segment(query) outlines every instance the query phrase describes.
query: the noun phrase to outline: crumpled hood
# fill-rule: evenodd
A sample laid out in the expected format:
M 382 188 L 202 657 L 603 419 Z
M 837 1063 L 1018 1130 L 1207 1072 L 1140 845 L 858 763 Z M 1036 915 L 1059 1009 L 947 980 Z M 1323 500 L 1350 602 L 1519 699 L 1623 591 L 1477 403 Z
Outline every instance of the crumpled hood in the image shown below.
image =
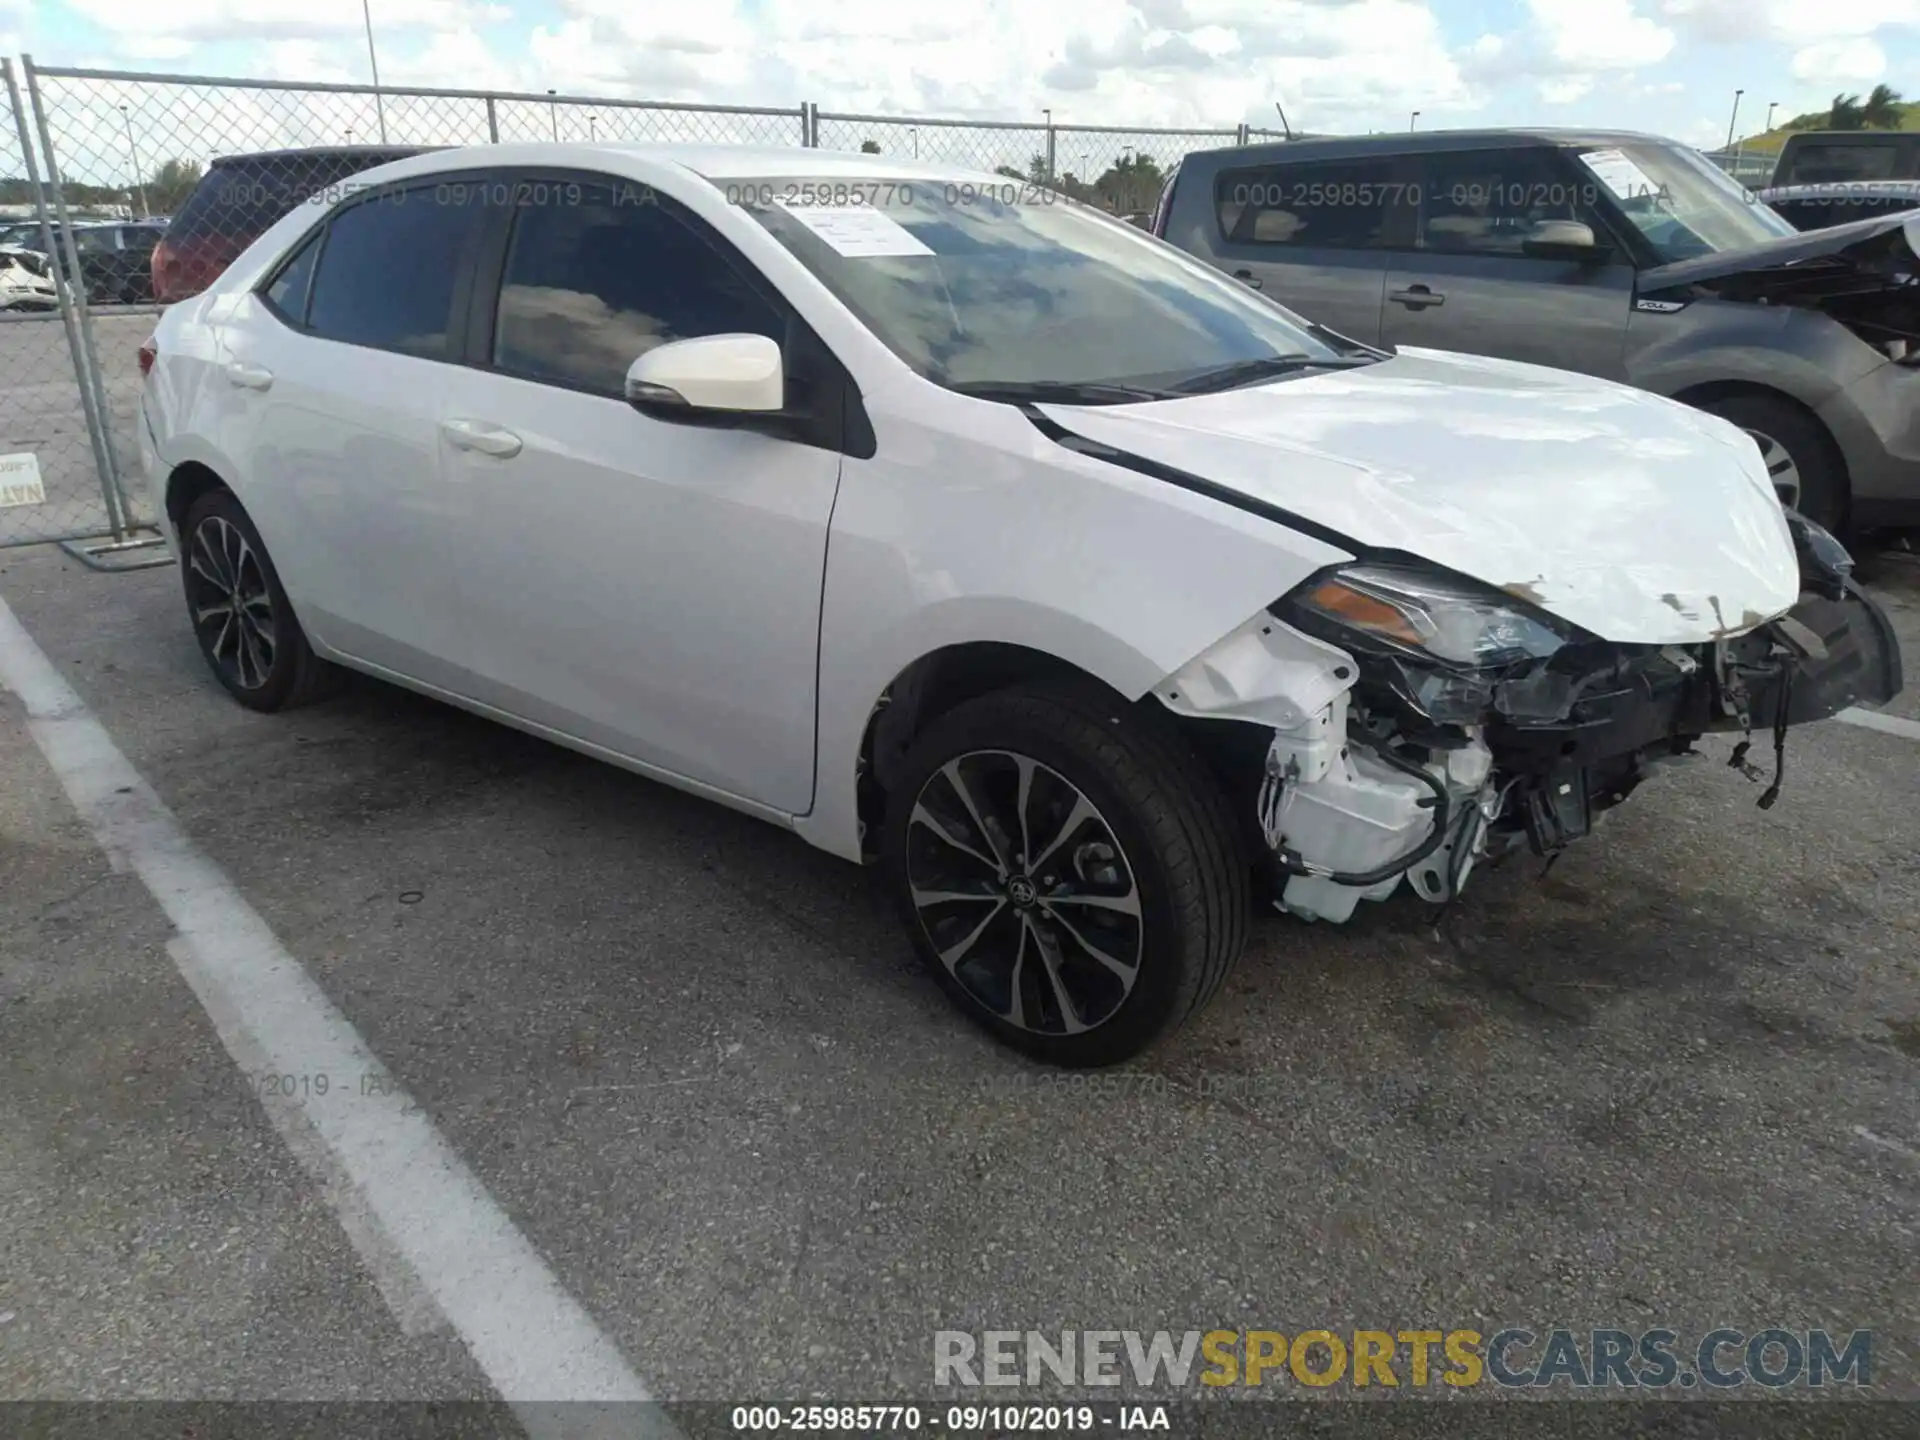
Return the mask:
M 1789 285 L 1803 275 L 1822 274 L 1856 265 L 1877 274 L 1892 268 L 1909 271 L 1920 256 L 1920 211 L 1903 211 L 1784 237 L 1763 244 L 1705 255 L 1642 271 L 1637 280 L 1638 294 L 1645 295 L 1695 284 L 1708 284 L 1736 276 L 1775 278 Z M 1747 286 L 1756 295 L 1774 287 Z
M 1798 567 L 1789 532 L 1755 444 L 1729 423 L 1643 391 L 1537 366 L 1410 348 L 1378 364 L 1190 398 L 1111 407 L 1042 406 L 1047 416 L 1070 432 L 1209 481 L 1378 549 L 1404 550 L 1523 598 L 1605 639 L 1623 643 L 1694 643 L 1752 628 L 1792 607 L 1799 595 Z

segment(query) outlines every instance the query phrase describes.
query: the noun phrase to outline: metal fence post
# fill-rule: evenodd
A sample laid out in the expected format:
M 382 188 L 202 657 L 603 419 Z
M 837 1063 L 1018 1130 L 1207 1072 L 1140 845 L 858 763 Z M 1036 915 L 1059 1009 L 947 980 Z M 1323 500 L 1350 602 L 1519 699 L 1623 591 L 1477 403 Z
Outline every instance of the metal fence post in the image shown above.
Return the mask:
M 53 143 L 31 55 L 21 56 L 29 100 L 61 230 L 60 248 L 64 253 L 66 276 L 62 288 L 71 293 L 67 301 L 78 321 L 79 341 L 74 360 L 80 374 L 83 403 L 92 400 L 87 416 L 101 470 L 102 493 L 116 545 L 126 541 L 126 508 L 110 426 L 110 408 L 100 371 L 82 265 L 79 258 Z M 51 242 L 43 206 L 41 220 L 43 242 Z
M 0 57 L 0 71 L 4 76 L 14 123 L 20 139 L 22 155 L 42 243 L 54 272 L 56 294 L 108 520 L 115 542 L 125 539 L 125 529 L 117 494 L 110 481 L 110 454 L 104 443 L 108 433 L 99 413 L 99 393 L 91 383 L 76 313 L 74 288 L 60 272 L 46 209 L 46 187 L 42 186 L 34 146 L 11 63 Z M 32 86 L 31 56 L 22 59 Z
M 802 101 L 800 106 L 801 146 L 807 148 L 818 148 L 818 130 L 817 107 L 813 102 Z
M 486 97 L 485 104 L 489 142 L 493 144 L 499 144 L 498 118 L 495 98 L 490 95 Z

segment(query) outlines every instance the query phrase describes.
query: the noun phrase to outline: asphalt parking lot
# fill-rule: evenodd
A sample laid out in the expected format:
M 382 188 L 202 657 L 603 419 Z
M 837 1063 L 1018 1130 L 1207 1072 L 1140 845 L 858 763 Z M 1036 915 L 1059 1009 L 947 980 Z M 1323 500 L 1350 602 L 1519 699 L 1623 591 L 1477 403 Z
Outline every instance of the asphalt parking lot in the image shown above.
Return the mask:
M 1873 1329 L 1875 1394 L 1920 1397 L 1920 739 L 1836 722 L 1794 733 L 1786 793 L 1768 813 L 1715 739 L 1695 765 L 1649 785 L 1545 876 L 1529 857 L 1479 877 L 1439 930 L 1411 898 L 1366 908 L 1345 928 L 1266 918 L 1225 993 L 1202 1019 L 1133 1069 L 1075 1085 L 1029 1069 L 964 1025 L 925 978 L 865 875 L 762 824 L 372 681 L 314 709 L 264 718 L 231 704 L 199 661 L 170 570 L 100 576 L 48 548 L 0 553 L 0 600 L 211 864 L 371 1052 L 356 1074 L 284 1061 L 274 1083 L 407 1097 L 647 1389 L 670 1400 L 932 1397 L 932 1334 L 944 1330 L 1597 1326 Z M 362 1211 L 351 1186 L 287 1133 L 169 951 L 174 925 L 125 854 L 104 854 L 30 734 L 20 697 L 0 689 L 0 1398 L 462 1399 L 492 1395 L 494 1373 Z M 1920 673 L 1920 568 L 1888 562 L 1875 582 Z M 1891 713 L 1920 719 L 1913 682 Z M 1896 1433 L 1877 1409 L 1857 1434 Z

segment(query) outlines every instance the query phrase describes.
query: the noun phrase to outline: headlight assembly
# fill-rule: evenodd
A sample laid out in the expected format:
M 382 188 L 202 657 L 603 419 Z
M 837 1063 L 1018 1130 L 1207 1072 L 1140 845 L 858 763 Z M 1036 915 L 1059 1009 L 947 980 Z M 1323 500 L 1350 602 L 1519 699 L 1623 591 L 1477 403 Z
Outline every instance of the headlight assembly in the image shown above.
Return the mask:
M 1329 626 L 1346 633 L 1346 642 L 1363 636 L 1379 645 L 1420 655 L 1452 667 L 1476 669 L 1550 657 L 1573 637 L 1573 631 L 1488 587 L 1435 572 L 1363 562 L 1317 576 L 1281 604 L 1325 634 Z

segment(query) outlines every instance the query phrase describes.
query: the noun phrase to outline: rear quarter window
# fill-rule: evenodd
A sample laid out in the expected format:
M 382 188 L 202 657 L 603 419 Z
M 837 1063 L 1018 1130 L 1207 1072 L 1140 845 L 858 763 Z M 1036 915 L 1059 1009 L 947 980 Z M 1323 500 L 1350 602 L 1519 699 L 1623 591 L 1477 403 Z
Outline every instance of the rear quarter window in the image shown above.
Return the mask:
M 1775 185 L 1828 183 L 1920 178 L 1920 143 L 1911 137 L 1889 135 L 1883 138 L 1866 136 L 1790 142 L 1781 175 L 1775 177 Z

